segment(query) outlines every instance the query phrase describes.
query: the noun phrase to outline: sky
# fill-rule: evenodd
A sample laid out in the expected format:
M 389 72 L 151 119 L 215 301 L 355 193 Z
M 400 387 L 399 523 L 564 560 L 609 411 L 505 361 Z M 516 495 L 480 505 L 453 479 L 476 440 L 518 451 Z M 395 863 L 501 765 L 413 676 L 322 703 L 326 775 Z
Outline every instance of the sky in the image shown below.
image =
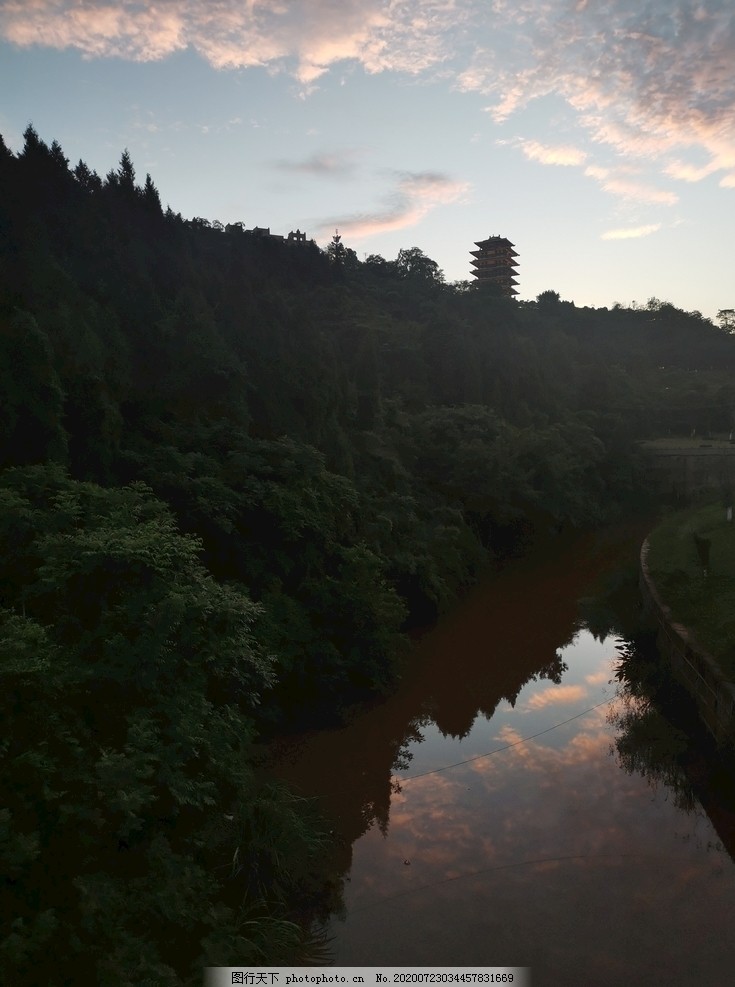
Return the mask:
M 449 281 L 470 279 L 473 243 L 496 234 L 512 240 L 518 253 L 519 299 L 532 299 L 549 288 L 579 306 L 644 303 L 652 296 L 714 319 L 719 309 L 735 307 L 735 13 L 734 0 L 155 0 L 0 0 L 0 135 L 18 153 L 29 122 L 47 143 L 58 140 L 73 167 L 80 158 L 104 177 L 128 148 L 141 183 L 150 172 L 164 203 L 184 216 L 270 227 L 275 234 L 303 229 L 324 248 L 336 230 L 361 259 L 374 252 L 392 260 L 401 248 L 418 247 L 439 264 Z

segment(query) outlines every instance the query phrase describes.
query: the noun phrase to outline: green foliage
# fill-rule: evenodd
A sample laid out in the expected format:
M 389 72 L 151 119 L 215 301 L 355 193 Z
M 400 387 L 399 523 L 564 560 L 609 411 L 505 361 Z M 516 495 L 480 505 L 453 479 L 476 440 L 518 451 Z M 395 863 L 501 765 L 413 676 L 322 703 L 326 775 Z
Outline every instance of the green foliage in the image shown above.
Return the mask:
M 539 429 L 525 429 L 518 437 L 517 459 L 519 467 L 524 471 L 526 482 L 525 497 L 536 510 L 547 514 L 557 522 L 566 522 L 576 525 L 601 520 L 605 513 L 605 490 L 600 468 L 605 456 L 604 445 L 591 428 L 578 420 L 571 419 Z
M 199 564 L 197 540 L 178 534 L 171 514 L 142 483 L 111 490 L 70 480 L 59 467 L 35 467 L 5 471 L 1 477 L 0 515 L 5 545 L 0 616 L 3 740 L 1 837 L 8 935 L 3 944 L 6 972 L 47 971 L 47 957 L 65 956 L 78 979 L 101 983 L 123 969 L 130 982 L 177 982 L 181 971 L 204 963 L 209 937 L 219 941 L 228 928 L 231 956 L 267 954 L 267 936 L 260 928 L 258 948 L 244 937 L 241 910 L 248 893 L 276 895 L 289 886 L 292 854 L 303 856 L 312 841 L 307 828 L 291 834 L 289 851 L 279 845 L 255 848 L 273 822 L 293 828 L 293 812 L 285 800 L 257 781 L 248 765 L 253 710 L 272 681 L 272 662 L 251 636 L 258 609 L 239 589 L 217 583 Z M 228 860 L 237 848 L 236 829 L 251 833 L 251 844 L 240 849 L 242 876 L 227 889 Z M 264 923 L 279 937 L 288 928 L 271 919 Z M 221 825 L 228 812 L 233 826 Z
M 0 407 L 0 467 L 13 464 L 41 462 L 47 459 L 64 460 L 66 453 L 66 436 L 62 421 L 63 394 L 58 376 L 53 366 L 51 348 L 47 335 L 40 330 L 34 318 L 26 312 L 17 312 L 9 317 L 0 317 L 0 391 L 3 397 Z
M 664 603 L 670 607 L 675 618 L 692 630 L 696 638 L 720 663 L 728 675 L 735 678 L 735 613 L 732 602 L 735 591 L 735 532 L 732 522 L 727 522 L 725 509 L 720 503 L 670 514 L 650 535 L 649 564 L 652 576 Z M 710 542 L 709 557 L 706 575 L 697 548 L 697 538 Z

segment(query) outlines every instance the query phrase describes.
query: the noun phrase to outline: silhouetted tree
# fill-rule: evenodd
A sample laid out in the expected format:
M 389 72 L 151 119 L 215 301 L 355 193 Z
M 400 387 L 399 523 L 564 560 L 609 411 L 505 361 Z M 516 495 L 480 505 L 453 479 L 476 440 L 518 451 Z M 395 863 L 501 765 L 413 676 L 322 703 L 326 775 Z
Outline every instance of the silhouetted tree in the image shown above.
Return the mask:
M 398 254 L 396 263 L 399 274 L 403 277 L 431 282 L 439 284 L 444 282 L 444 274 L 435 261 L 430 258 L 418 247 L 406 249 L 401 249 Z

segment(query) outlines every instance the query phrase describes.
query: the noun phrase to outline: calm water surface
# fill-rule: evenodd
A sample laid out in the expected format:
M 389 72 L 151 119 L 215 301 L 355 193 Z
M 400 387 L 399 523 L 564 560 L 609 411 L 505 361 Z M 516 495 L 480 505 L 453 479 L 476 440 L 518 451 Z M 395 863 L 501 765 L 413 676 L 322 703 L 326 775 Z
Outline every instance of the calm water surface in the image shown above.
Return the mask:
M 638 704 L 624 693 L 615 674 L 626 644 L 612 633 L 594 636 L 579 618 L 578 600 L 640 540 L 629 532 L 625 539 L 584 539 L 544 560 L 518 563 L 478 591 L 419 643 L 399 692 L 343 729 L 302 737 L 284 752 L 278 772 L 305 795 L 317 796 L 340 841 L 326 868 L 344 890 L 329 924 L 335 966 L 521 965 L 531 967 L 533 985 L 727 985 L 735 979 L 735 867 L 728 848 L 735 846 L 731 815 L 703 792 L 718 829 L 688 788 L 671 778 L 634 745 Z

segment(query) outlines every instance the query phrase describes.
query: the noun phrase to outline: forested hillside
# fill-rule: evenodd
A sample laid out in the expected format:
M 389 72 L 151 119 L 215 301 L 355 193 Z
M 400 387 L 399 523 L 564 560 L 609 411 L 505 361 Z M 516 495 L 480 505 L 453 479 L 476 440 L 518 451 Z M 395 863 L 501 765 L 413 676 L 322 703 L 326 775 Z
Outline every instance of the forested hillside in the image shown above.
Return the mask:
M 733 427 L 735 339 L 720 327 L 655 299 L 633 308 L 581 309 L 549 290 L 532 302 L 515 302 L 465 283 L 447 284 L 436 264 L 417 247 L 362 261 L 337 238 L 325 252 L 312 243 L 257 237 L 241 224 L 187 220 L 163 206 L 153 180 L 139 181 L 127 152 L 103 179 L 28 128 L 18 156 L 0 140 L 0 615 L 3 725 L 0 812 L 4 913 L 0 967 L 22 982 L 32 968 L 39 982 L 197 983 L 203 964 L 294 962 L 306 949 L 291 906 L 310 893 L 309 860 L 322 838 L 306 807 L 257 771 L 256 740 L 296 726 L 336 723 L 352 703 L 391 689 L 406 649 L 406 628 L 432 620 L 485 567 L 566 526 L 600 524 L 645 502 L 645 473 L 635 440 L 680 429 L 725 430 Z

